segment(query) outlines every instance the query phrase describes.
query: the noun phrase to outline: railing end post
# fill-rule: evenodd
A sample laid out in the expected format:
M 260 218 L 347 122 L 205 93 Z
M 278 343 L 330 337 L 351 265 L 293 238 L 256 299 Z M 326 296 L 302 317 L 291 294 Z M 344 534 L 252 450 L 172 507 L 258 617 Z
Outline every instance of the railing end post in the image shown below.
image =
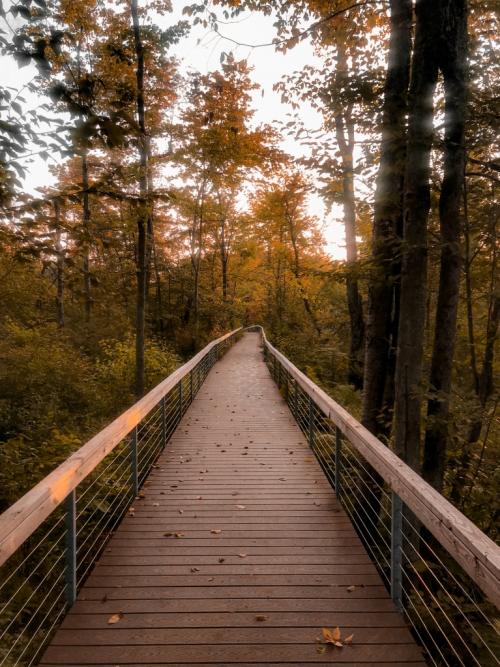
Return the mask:
M 401 498 L 393 491 L 391 495 L 391 597 L 399 612 L 403 611 L 402 586 L 402 526 L 403 504 Z
M 139 427 L 135 426 L 131 433 L 130 442 L 131 471 L 132 483 L 133 499 L 137 496 L 139 492 L 138 471 L 138 428 Z
M 77 533 L 76 528 L 76 491 L 74 488 L 67 497 L 65 501 L 65 525 L 66 529 L 65 542 L 65 564 L 66 568 L 65 577 L 65 597 L 68 608 L 71 608 L 76 599 L 77 591 L 77 558 L 76 537 Z

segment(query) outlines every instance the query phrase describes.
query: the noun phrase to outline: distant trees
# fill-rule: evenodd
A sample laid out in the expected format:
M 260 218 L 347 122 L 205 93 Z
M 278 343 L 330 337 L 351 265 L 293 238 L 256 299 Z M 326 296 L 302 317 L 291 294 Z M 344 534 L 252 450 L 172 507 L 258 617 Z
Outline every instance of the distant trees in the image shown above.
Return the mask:
M 0 275 L 3 279 L 0 312 L 1 352 L 38 380 L 46 372 L 54 375 L 45 418 L 42 403 L 32 410 L 22 397 L 29 385 L 16 382 L 10 361 L 0 399 L 0 438 L 18 443 L 24 428 L 13 412 L 25 412 L 28 436 L 40 445 L 51 439 L 50 414 L 71 433 L 88 427 L 73 413 L 90 409 L 87 392 L 65 409 L 56 392 L 76 390 L 54 371 L 49 352 L 52 346 L 67 374 L 72 355 L 85 383 L 107 401 L 106 415 L 120 404 L 120 396 L 110 391 L 109 377 L 125 384 L 124 397 L 141 396 L 151 381 L 150 359 L 159 366 L 199 348 L 208 338 L 240 324 L 264 323 L 275 343 L 436 487 L 461 504 L 485 529 L 494 530 L 478 498 L 494 498 L 497 483 L 496 450 L 498 298 L 498 142 L 495 132 L 498 69 L 492 44 L 499 25 L 488 3 L 460 0 L 418 0 L 415 6 L 408 0 L 390 0 L 388 6 L 327 0 L 214 2 L 211 10 L 199 2 L 185 10 L 190 22 L 217 27 L 217 6 L 229 17 L 251 8 L 273 16 L 277 27 L 276 48 L 285 51 L 311 37 L 320 65 L 307 64 L 276 85 L 294 112 L 280 130 L 255 123 L 253 94 L 258 90 L 249 64 L 227 53 L 213 72 L 183 76 L 168 49 L 189 30 L 185 21 L 163 30 L 152 20 L 153 12 L 168 12 L 167 3 L 37 2 L 4 6 L 5 19 L 18 21 L 0 37 L 3 53 L 34 67 L 29 92 L 47 96 L 40 107 L 29 110 L 22 94 L 3 87 L 0 129 Z M 345 224 L 346 261 L 334 261 L 325 254 L 321 223 L 309 209 L 309 193 L 318 193 Z M 54 185 L 36 197 L 23 193 L 24 164 L 31 152 L 58 159 Z M 278 147 L 286 131 L 304 143 L 305 157 L 295 161 Z M 319 128 L 307 128 L 299 109 L 308 102 L 320 113 Z M 39 367 L 29 360 L 38 346 L 43 352 Z M 12 411 L 8 404 L 9 386 L 14 399 Z M 124 367 L 134 368 L 133 382 Z

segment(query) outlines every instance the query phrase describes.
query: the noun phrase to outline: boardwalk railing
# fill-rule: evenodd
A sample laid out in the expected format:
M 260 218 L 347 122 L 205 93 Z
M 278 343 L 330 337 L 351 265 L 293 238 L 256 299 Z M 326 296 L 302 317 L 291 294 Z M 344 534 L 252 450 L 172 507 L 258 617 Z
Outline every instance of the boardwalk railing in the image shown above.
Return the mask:
M 416 637 L 425 650 L 429 664 L 489 667 L 500 664 L 500 548 L 461 513 L 321 389 L 310 380 L 268 341 L 262 327 L 253 327 L 261 332 L 265 359 L 272 375 L 340 500 L 379 570 L 397 606 L 404 614 Z
M 125 514 L 134 512 L 133 504 L 141 499 L 140 487 L 203 383 L 212 366 L 239 337 L 240 328 L 212 342 L 89 441 L 0 516 L 0 666 L 7 667 L 35 665 L 53 631 L 75 599 L 77 592 L 105 547 L 108 539 Z

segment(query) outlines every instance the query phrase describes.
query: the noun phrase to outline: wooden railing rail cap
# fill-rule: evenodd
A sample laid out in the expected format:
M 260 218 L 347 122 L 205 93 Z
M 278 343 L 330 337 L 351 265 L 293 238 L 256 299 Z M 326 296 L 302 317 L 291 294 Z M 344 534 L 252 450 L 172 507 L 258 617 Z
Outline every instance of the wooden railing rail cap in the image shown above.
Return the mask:
M 321 410 L 340 430 L 353 446 L 381 476 L 391 489 L 397 494 L 416 516 L 484 592 L 493 604 L 500 609 L 500 547 L 488 537 L 472 522 L 351 415 L 315 384 L 268 341 L 264 330 L 260 326 L 264 345 L 280 362 L 294 379 L 313 400 Z
M 178 382 L 193 369 L 204 356 L 215 346 L 242 330 L 242 326 L 211 342 L 187 362 L 177 369 L 138 401 L 92 438 L 23 496 L 0 516 L 0 567 L 41 524 L 81 481 L 91 473 L 95 468 Z

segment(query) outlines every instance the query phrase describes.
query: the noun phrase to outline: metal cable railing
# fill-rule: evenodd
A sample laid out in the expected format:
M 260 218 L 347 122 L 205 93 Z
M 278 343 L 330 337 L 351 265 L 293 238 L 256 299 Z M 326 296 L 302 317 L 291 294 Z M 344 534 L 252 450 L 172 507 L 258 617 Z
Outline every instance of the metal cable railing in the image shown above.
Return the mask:
M 436 492 L 305 376 L 267 341 L 261 328 L 265 360 L 274 379 L 329 481 L 375 564 L 398 609 L 402 612 L 415 637 L 422 647 L 428 664 L 438 667 L 490 667 L 500 664 L 500 615 L 498 609 L 500 601 L 500 549 Z M 426 508 L 434 503 L 434 511 Z
M 127 512 L 133 513 L 134 502 L 140 502 L 139 489 L 199 390 L 213 365 L 238 338 L 239 329 L 209 344 L 188 363 L 181 367 L 72 456 L 0 517 L 0 667 L 35 666 L 54 631 L 75 600 L 78 592 L 120 521 Z

